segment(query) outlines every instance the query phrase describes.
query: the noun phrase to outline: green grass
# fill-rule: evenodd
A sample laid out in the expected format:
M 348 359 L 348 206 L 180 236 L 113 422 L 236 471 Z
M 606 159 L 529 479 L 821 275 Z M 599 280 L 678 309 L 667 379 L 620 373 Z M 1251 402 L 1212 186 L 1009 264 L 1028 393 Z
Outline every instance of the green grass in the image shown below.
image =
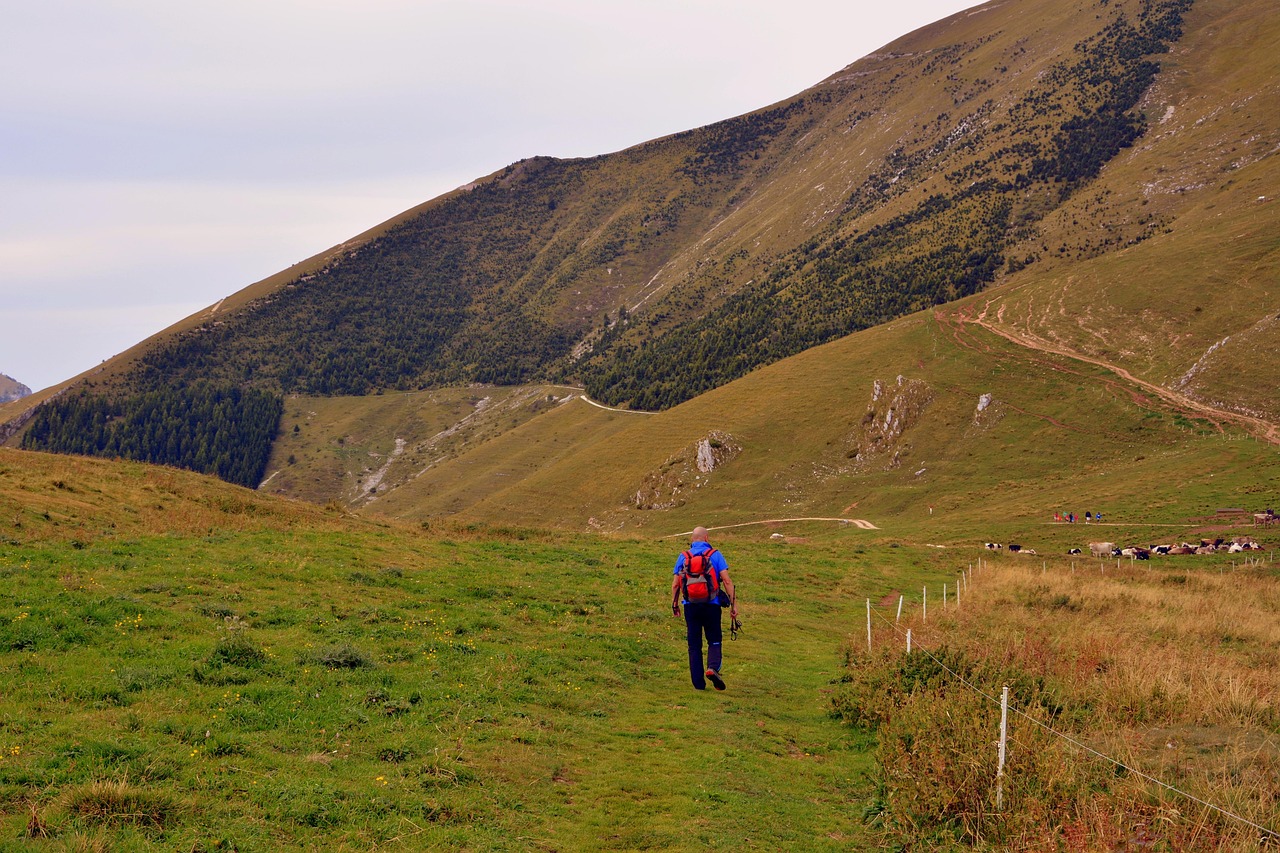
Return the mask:
M 846 849 L 865 840 L 858 804 L 867 796 L 868 742 L 831 718 L 828 696 L 846 634 L 857 629 L 863 598 L 883 595 L 899 577 L 939 576 L 938 556 L 899 548 L 858 552 L 851 530 L 805 546 L 766 544 L 760 534 L 722 541 L 742 589 L 745 634 L 726 646 L 727 693 L 692 691 L 683 658 L 683 628 L 664 606 L 676 543 L 569 539 L 518 531 L 458 529 L 452 540 L 354 520 L 348 530 L 263 530 L 196 535 L 132 534 L 79 543 L 38 538 L 10 545 L 0 557 L 0 576 L 11 596 L 0 610 L 0 844 L 46 850 L 102 842 L 114 849 L 366 849 L 398 840 L 407 847 L 450 849 Z

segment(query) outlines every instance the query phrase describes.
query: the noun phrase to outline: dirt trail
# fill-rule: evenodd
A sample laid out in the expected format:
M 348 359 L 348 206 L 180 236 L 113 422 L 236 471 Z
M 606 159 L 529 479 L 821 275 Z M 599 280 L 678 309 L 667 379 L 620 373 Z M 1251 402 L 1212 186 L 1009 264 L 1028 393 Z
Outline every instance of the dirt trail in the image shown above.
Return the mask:
M 1016 345 L 1038 352 L 1053 355 L 1096 366 L 1107 370 L 1129 383 L 1177 408 L 1206 417 L 1220 426 L 1222 422 L 1233 423 L 1243 427 L 1253 435 L 1274 445 L 1280 445 L 1280 426 L 1264 419 L 1225 410 L 1192 399 L 1184 395 L 1138 377 L 1125 369 L 1101 359 L 1089 356 L 1050 342 L 1029 333 L 1020 332 L 998 325 L 999 319 L 994 323 L 986 319 L 987 311 L 985 307 L 977 316 L 971 316 L 966 308 L 953 313 L 954 323 L 946 323 L 947 319 L 939 312 L 935 315 L 939 321 L 951 326 L 953 336 L 958 344 L 971 346 L 962 330 L 965 323 L 976 325 Z M 997 319 L 1004 314 L 1002 307 L 997 313 Z
M 644 410 L 625 409 L 610 407 L 592 400 L 582 393 L 579 398 L 583 401 L 594 407 L 608 411 L 626 414 L 639 414 L 648 415 L 657 414 L 657 412 Z
M 790 518 L 752 521 L 720 526 L 708 527 L 707 531 L 715 531 L 757 525 L 807 521 L 836 522 L 851 524 L 861 529 L 870 530 L 876 530 L 881 529 L 866 520 L 859 519 L 832 517 L 801 517 L 797 518 Z M 681 533 L 671 534 L 662 538 L 669 538 L 686 537 L 693 531 L 686 531 Z

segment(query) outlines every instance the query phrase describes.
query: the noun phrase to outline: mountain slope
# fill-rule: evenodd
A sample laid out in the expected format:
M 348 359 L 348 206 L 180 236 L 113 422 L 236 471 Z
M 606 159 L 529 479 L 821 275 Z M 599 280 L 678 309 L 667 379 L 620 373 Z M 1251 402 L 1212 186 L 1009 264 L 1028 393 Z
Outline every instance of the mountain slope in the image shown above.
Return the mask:
M 1052 342 L 1239 411 L 1276 412 L 1275 387 L 1246 355 L 1262 351 L 1273 314 L 1259 285 L 1275 269 L 1269 204 L 1241 205 L 1274 187 L 1277 64 L 1268 47 L 1275 28 L 1262 2 L 1062 2 L 992 3 L 915 32 L 792 99 L 747 116 L 593 159 L 524 161 L 397 219 L 207 313 L 104 370 L 92 392 L 135 398 L 193 380 L 315 395 L 418 388 L 438 382 L 584 381 L 592 396 L 641 408 L 664 408 L 825 340 L 984 289 L 992 308 L 970 307 L 968 316 Z M 1253 278 L 1205 303 L 1196 269 L 1222 282 Z M 1238 226 L 1256 237 L 1233 245 L 1224 231 Z

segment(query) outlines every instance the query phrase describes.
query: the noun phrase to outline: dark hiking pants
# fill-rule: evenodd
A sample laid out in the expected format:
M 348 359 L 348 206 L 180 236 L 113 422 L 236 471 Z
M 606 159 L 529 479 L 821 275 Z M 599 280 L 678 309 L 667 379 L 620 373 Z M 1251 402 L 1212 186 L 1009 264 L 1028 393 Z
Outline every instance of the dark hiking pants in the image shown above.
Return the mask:
M 704 633 L 707 643 L 707 655 L 706 668 L 719 672 L 722 664 L 722 638 L 721 615 L 722 609 L 718 604 L 695 603 L 685 603 L 684 608 L 684 616 L 686 621 L 690 673 L 693 686 L 697 689 L 705 689 L 706 684 L 702 645 Z

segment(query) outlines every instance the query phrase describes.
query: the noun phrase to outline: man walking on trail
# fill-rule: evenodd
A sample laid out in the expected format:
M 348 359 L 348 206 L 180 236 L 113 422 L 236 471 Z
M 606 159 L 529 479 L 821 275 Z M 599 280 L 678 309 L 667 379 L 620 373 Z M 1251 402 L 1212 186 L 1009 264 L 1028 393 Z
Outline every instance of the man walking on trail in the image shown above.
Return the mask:
M 707 528 L 699 526 L 692 531 L 690 548 L 677 557 L 672 586 L 672 616 L 680 616 L 680 605 L 683 601 L 687 633 L 690 674 L 694 689 L 704 690 L 708 679 L 717 690 L 725 690 L 725 683 L 721 676 L 722 650 L 721 601 L 729 602 L 731 620 L 737 617 L 735 588 L 729 576 L 727 562 L 721 553 L 709 544 Z M 703 669 L 703 634 L 707 641 L 706 670 Z

